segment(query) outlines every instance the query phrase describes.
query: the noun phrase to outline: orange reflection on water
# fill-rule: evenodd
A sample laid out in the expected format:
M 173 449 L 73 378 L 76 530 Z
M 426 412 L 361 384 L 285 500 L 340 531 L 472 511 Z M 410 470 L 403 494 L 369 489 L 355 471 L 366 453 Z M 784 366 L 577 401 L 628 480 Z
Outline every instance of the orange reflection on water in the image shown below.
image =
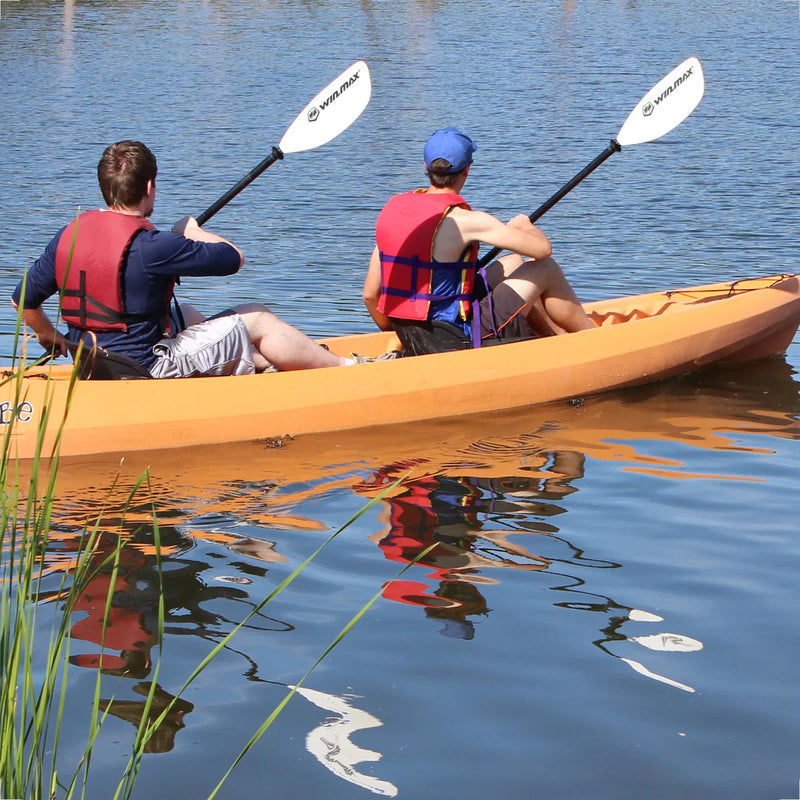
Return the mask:
M 268 529 L 323 532 L 328 524 L 307 514 L 311 502 L 346 489 L 372 498 L 402 474 L 407 477 L 392 495 L 406 494 L 411 483 L 449 475 L 455 479 L 521 481 L 513 499 L 519 509 L 524 492 L 573 492 L 593 461 L 616 461 L 623 470 L 642 472 L 669 480 L 706 478 L 755 481 L 764 479 L 757 474 L 704 473 L 683 467 L 680 448 L 771 454 L 771 440 L 800 438 L 798 387 L 791 368 L 783 359 L 768 359 L 740 367 L 587 399 L 581 402 L 545 405 L 511 413 L 498 413 L 403 426 L 388 426 L 355 432 L 208 447 L 135 454 L 120 461 L 119 455 L 63 460 L 57 480 L 58 502 L 53 514 L 61 536 L 95 523 L 110 534 L 152 529 L 154 512 L 160 523 L 207 540 L 214 535 L 216 518 L 229 530 L 231 520 Z M 149 477 L 132 504 L 130 490 L 146 470 Z M 131 545 L 145 551 L 153 540 L 144 534 Z
M 219 586 L 212 593 L 199 576 L 207 564 L 186 558 L 198 542 L 227 549 L 264 574 L 271 564 L 288 561 L 279 548 L 277 531 L 322 533 L 329 523 L 308 513 L 313 503 L 346 490 L 370 499 L 402 478 L 381 502 L 380 529 L 369 536 L 387 560 L 407 564 L 432 544 L 436 546 L 405 579 L 386 585 L 383 597 L 423 609 L 426 616 L 444 621 L 446 635 L 472 637 L 474 617 L 488 613 L 480 587 L 498 583 L 498 570 L 553 571 L 553 552 L 558 552 L 559 570 L 569 563 L 613 569 L 611 562 L 590 559 L 559 535 L 558 516 L 567 512 L 566 496 L 579 490 L 596 461 L 617 462 L 620 470 L 640 472 L 666 480 L 721 479 L 735 481 L 765 481 L 759 474 L 702 473 L 679 460 L 686 448 L 769 456 L 777 439 L 800 439 L 798 391 L 791 368 L 780 358 L 700 377 L 517 412 L 349 433 L 134 455 L 120 464 L 119 456 L 66 460 L 59 474 L 54 536 L 44 564 L 51 572 L 74 568 L 74 543 L 85 526 L 98 526 L 103 538 L 97 558 L 107 558 L 121 534 L 124 538 L 116 595 L 126 606 L 114 607 L 102 640 L 102 619 L 97 616 L 112 588 L 102 570 L 81 602 L 87 617 L 76 625 L 75 636 L 115 651 L 109 657 L 82 653 L 83 663 L 142 677 L 147 674 L 154 629 L 147 616 L 153 601 L 153 582 L 142 578 L 152 568 L 154 515 L 162 532 L 163 550 L 185 573 L 179 603 L 190 610 L 183 619 L 203 633 L 202 597 L 219 596 Z M 133 502 L 129 492 L 145 469 L 149 476 Z M 565 575 L 564 591 L 581 583 Z M 600 606 L 626 610 L 606 597 Z M 260 537 L 259 529 L 277 534 Z

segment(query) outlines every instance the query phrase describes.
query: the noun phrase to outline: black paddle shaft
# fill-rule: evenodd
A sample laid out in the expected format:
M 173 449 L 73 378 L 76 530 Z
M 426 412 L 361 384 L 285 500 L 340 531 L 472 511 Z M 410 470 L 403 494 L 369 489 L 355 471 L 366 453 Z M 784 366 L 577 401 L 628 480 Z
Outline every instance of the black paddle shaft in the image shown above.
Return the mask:
M 206 222 L 232 199 L 260 175 L 270 166 L 276 161 L 284 158 L 284 153 L 277 147 L 273 147 L 271 153 L 249 173 L 205 211 L 196 218 L 197 224 L 201 226 Z
M 613 138 L 607 148 L 537 209 L 529 217 L 530 221 L 534 223 L 609 157 L 613 154 L 621 150 L 621 145 Z M 483 268 L 500 254 L 501 248 L 495 247 L 479 259 L 478 267 Z

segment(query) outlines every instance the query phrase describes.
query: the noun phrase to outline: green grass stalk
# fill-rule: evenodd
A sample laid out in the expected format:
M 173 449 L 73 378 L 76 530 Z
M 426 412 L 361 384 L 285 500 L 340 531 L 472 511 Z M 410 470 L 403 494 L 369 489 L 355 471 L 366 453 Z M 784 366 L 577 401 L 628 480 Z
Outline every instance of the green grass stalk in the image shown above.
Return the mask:
M 72 616 L 88 584 L 102 570 L 111 570 L 103 618 L 104 632 L 110 617 L 124 539 L 122 532 L 112 553 L 99 556 L 100 527 L 105 508 L 101 508 L 94 523 L 82 530 L 72 568 L 63 571 L 53 591 L 47 568 L 47 552 L 55 504 L 60 442 L 77 385 L 78 371 L 73 369 L 64 415 L 53 420 L 47 402 L 37 433 L 37 451 L 29 466 L 27 484 L 22 480 L 20 466 L 13 454 L 13 418 L 5 428 L 1 454 L 0 539 L 0 797 L 33 800 L 56 800 L 59 794 L 66 800 L 86 797 L 91 775 L 92 754 L 114 701 L 101 701 L 102 669 L 97 669 L 85 745 L 81 755 L 62 780 L 59 771 L 70 663 L 70 635 Z M 246 624 L 299 576 L 331 543 L 399 483 L 402 477 L 345 522 L 285 578 L 210 650 L 158 715 L 151 719 L 163 654 L 165 612 L 160 529 L 153 501 L 153 537 L 159 586 L 158 619 L 153 677 L 130 754 L 113 795 L 114 800 L 130 800 L 148 744 L 185 692 Z M 212 800 L 243 758 L 271 726 L 292 697 L 334 647 L 338 645 L 381 596 L 382 588 L 355 614 L 253 734 L 208 797 Z M 24 400 L 26 360 L 23 356 L 6 382 L 13 381 L 15 408 Z M 133 486 L 122 508 L 122 522 L 138 492 L 145 486 L 153 497 L 147 472 Z M 391 580 L 395 580 L 437 545 L 432 545 L 408 564 Z M 54 445 L 45 455 L 45 433 L 55 428 Z M 101 653 L 105 651 L 105 632 L 101 641 Z M 48 641 L 42 656 L 41 639 Z

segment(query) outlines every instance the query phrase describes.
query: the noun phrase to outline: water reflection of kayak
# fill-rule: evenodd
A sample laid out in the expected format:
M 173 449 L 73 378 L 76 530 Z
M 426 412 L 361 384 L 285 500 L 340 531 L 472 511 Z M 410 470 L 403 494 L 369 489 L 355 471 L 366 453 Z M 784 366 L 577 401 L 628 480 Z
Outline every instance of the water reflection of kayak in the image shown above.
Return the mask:
M 115 501 L 108 493 L 116 472 L 120 472 L 113 494 L 122 504 L 146 468 L 155 504 L 179 515 L 232 515 L 260 525 L 295 530 L 323 530 L 324 523 L 298 515 L 297 507 L 316 497 L 342 488 L 373 498 L 400 476 L 412 481 L 440 475 L 471 476 L 478 480 L 532 481 L 547 487 L 551 499 L 557 498 L 556 483 L 564 476 L 564 493 L 583 460 L 612 461 L 629 469 L 678 475 L 691 450 L 770 453 L 780 440 L 800 440 L 800 387 L 787 360 L 777 356 L 746 364 L 715 368 L 698 375 L 591 397 L 581 402 L 557 402 L 529 408 L 358 430 L 218 445 L 133 453 L 122 461 L 112 454 L 62 459 L 58 476 L 58 493 L 67 514 L 72 507 L 82 520 L 91 507 L 106 508 Z
M 714 364 L 753 359 L 784 352 L 800 323 L 800 282 L 796 276 L 775 276 L 590 303 L 585 306 L 598 327 L 584 332 L 498 346 L 330 369 L 232 377 L 168 380 L 78 381 L 72 396 L 61 447 L 62 455 L 125 452 L 274 438 L 280 436 L 360 429 L 383 424 L 408 422 L 525 406 L 590 395 L 689 373 Z M 30 371 L 21 379 L 8 378 L 0 395 L 2 422 L 12 430 L 12 449 L 24 458 L 32 456 L 41 415 L 49 408 L 48 445 L 52 442 L 68 401 L 70 368 L 62 366 Z M 373 357 L 399 346 L 394 334 L 378 333 L 325 339 L 331 350 L 344 355 L 355 352 Z

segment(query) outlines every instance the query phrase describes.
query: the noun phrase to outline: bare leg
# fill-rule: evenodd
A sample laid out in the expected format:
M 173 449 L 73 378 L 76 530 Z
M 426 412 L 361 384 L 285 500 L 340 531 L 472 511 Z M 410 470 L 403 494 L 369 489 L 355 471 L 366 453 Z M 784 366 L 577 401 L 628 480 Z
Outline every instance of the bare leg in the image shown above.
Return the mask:
M 563 333 L 591 329 L 595 327 L 584 311 L 579 300 L 560 267 L 554 259 L 526 260 L 517 255 L 510 255 L 493 262 L 486 270 L 491 283 L 495 285 L 498 280 L 502 280 L 519 295 L 528 306 L 526 316 L 532 328 L 541 333 Z
M 353 363 L 326 350 L 300 331 L 282 320 L 262 305 L 253 303 L 236 306 L 234 310 L 241 316 L 247 328 L 254 351 L 254 360 L 257 372 L 262 372 L 271 364 L 282 370 L 292 370 L 342 366 Z
M 546 312 L 542 298 L 540 297 L 533 301 L 530 307 L 526 313 L 526 318 L 529 325 L 533 331 L 542 336 L 555 335 L 559 335 L 569 332 L 556 324 Z

